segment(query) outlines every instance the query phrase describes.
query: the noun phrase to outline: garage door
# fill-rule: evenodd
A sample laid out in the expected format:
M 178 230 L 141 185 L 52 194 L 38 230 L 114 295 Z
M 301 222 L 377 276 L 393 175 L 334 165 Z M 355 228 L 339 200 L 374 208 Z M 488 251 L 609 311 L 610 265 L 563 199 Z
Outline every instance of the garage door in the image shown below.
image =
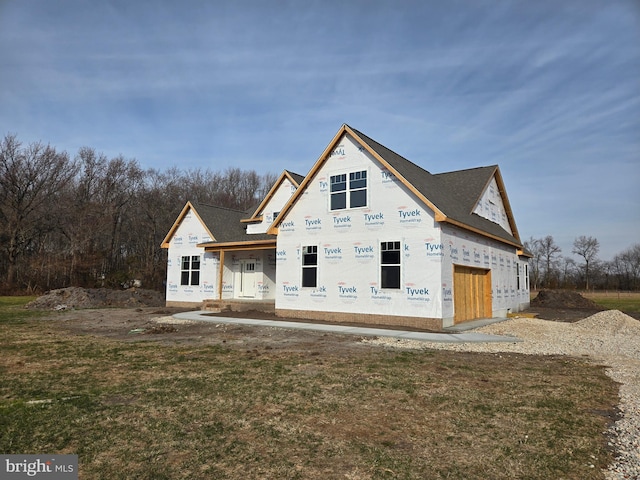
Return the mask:
M 491 282 L 491 275 L 490 270 L 473 268 L 462 266 L 454 266 L 454 323 L 458 323 L 481 318 L 492 318 Z

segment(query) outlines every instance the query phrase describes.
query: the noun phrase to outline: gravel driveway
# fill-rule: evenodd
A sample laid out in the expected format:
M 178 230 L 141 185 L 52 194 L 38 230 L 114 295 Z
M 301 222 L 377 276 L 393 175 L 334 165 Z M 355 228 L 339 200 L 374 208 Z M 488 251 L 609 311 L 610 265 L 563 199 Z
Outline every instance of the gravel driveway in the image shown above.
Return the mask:
M 405 340 L 378 338 L 364 341 L 398 348 L 435 349 L 482 352 L 508 352 L 541 355 L 566 355 L 587 358 L 599 364 L 607 365 L 607 375 L 620 384 L 620 402 L 619 407 L 622 417 L 609 429 L 611 446 L 616 449 L 616 459 L 605 473 L 605 479 L 640 479 L 640 321 L 616 310 L 601 311 L 576 323 L 566 323 L 528 318 L 515 318 L 480 328 L 475 331 L 495 335 L 513 336 L 525 341 L 510 343 L 456 344 L 428 343 Z

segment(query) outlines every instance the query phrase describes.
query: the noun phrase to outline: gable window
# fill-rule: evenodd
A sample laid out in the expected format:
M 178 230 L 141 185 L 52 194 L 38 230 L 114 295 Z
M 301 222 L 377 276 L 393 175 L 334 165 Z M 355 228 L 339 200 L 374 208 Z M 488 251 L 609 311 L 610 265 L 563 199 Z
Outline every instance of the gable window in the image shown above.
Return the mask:
M 357 171 L 346 174 L 330 175 L 330 210 L 336 210 L 363 207 L 367 205 L 367 171 Z
M 302 287 L 317 287 L 317 267 L 318 263 L 317 246 L 313 245 L 314 246 L 304 246 L 302 252 Z
M 181 285 L 190 285 L 192 286 L 199 285 L 200 271 L 200 255 L 194 256 L 182 256 L 181 269 Z
M 380 253 L 381 277 L 381 288 L 396 289 L 400 289 L 401 277 L 401 242 L 397 241 L 392 241 L 388 242 L 381 242 Z

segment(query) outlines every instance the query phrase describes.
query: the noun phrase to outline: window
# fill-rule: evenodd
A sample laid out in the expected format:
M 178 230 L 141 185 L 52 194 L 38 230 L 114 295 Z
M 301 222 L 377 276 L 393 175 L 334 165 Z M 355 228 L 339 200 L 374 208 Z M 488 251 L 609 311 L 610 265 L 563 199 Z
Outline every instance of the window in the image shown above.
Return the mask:
M 347 174 L 341 174 L 330 176 L 330 210 L 337 210 L 362 207 L 367 205 L 367 171 L 358 171 L 349 173 L 349 178 L 347 183 Z
M 304 246 L 302 253 L 302 287 L 317 287 L 317 267 L 318 263 L 317 246 Z
M 529 290 L 529 277 L 528 264 L 526 264 L 524 265 L 525 269 L 524 271 L 525 289 L 528 290 Z
M 516 272 L 516 276 L 517 290 L 519 290 L 521 289 L 520 276 L 520 270 L 519 265 L 520 264 L 516 263 L 515 268 Z
M 381 255 L 380 259 L 381 269 L 381 288 L 396 289 L 400 289 L 401 277 L 401 242 L 397 241 L 392 241 L 390 242 L 381 242 Z
M 181 275 L 181 285 L 199 285 L 200 271 L 200 256 L 182 256 Z

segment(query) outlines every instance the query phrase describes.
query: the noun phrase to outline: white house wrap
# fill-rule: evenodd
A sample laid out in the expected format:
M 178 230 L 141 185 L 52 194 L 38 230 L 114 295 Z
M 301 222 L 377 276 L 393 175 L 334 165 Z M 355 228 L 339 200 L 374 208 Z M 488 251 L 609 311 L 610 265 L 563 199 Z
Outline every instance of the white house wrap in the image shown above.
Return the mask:
M 228 298 L 274 300 L 277 315 L 309 319 L 440 328 L 476 318 L 499 316 L 526 308 L 529 302 L 528 255 L 522 247 L 499 169 L 494 166 L 433 175 L 347 125 L 343 125 L 305 178 L 285 172 L 253 215 L 237 221 L 249 225 L 227 239 L 218 238 L 230 225 L 203 221 L 199 231 L 194 224 L 194 216 L 179 218 L 165 241 L 169 249 L 167 304 Z M 178 273 L 177 258 L 195 254 L 197 250 L 208 262 L 202 269 L 201 285 L 217 283 L 214 296 L 209 289 L 177 285 L 177 278 L 185 279 L 183 271 Z M 188 230 L 202 237 L 201 242 L 188 248 L 176 242 Z M 203 235 L 212 231 L 212 241 L 207 241 Z

